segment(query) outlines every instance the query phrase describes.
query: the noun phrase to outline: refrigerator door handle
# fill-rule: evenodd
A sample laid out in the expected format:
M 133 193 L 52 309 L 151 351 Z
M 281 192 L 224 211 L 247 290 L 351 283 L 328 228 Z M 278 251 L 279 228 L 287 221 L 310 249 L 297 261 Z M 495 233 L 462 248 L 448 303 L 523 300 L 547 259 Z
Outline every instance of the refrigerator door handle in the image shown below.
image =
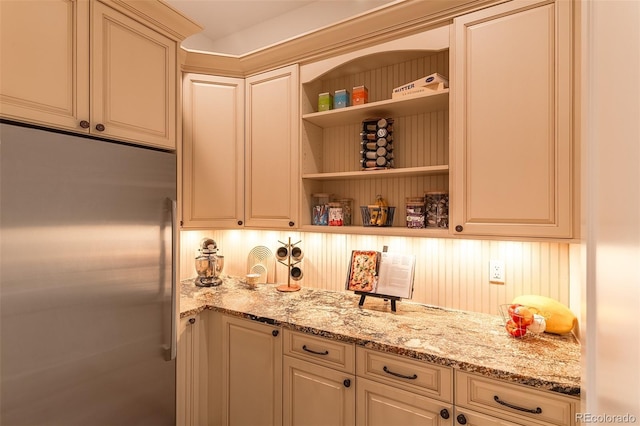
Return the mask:
M 171 325 L 171 338 L 170 357 L 168 361 L 176 360 L 178 341 L 178 320 L 179 316 L 178 303 L 178 291 L 177 268 L 177 250 L 178 232 L 177 209 L 177 201 L 173 199 L 167 199 L 171 204 L 172 245 L 172 263 L 171 284 L 172 288 L 171 299 L 172 314 Z

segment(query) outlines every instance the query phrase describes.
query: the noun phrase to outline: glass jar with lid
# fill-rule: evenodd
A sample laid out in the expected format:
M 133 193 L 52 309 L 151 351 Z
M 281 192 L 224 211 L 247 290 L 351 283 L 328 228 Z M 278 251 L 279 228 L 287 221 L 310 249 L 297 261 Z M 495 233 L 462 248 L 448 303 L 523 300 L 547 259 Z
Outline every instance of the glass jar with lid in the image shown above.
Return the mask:
M 449 224 L 449 194 L 445 191 L 431 191 L 425 193 L 426 221 L 426 228 L 448 228 Z
M 405 202 L 406 212 L 406 228 L 418 229 L 425 228 L 425 217 L 426 212 L 425 207 L 425 201 L 424 197 L 407 197 Z

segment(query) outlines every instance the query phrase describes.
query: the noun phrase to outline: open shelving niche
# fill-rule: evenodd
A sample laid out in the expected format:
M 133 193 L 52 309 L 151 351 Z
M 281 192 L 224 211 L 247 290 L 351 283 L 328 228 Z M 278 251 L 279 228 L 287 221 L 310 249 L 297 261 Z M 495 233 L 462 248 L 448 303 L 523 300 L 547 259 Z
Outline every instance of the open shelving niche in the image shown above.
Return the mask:
M 446 89 L 421 96 L 391 99 L 392 89 L 434 72 L 449 77 L 449 27 L 438 28 L 318 62 L 301 66 L 301 160 L 302 196 L 301 229 L 312 232 L 357 233 L 366 234 L 444 237 L 450 235 L 448 229 L 408 229 L 405 224 L 405 198 L 423 196 L 426 191 L 449 190 L 449 90 Z M 360 141 L 361 121 L 374 117 L 393 118 L 395 169 L 362 171 L 359 163 L 361 147 Z M 351 198 L 353 202 L 353 225 L 348 227 L 314 226 L 311 219 L 314 193 L 329 193 L 341 198 Z M 366 85 L 369 92 L 369 103 L 321 112 L 317 112 L 318 94 L 343 89 L 351 91 L 354 86 Z M 383 195 L 396 210 L 392 227 L 363 227 L 359 207 L 373 203 L 377 194 Z

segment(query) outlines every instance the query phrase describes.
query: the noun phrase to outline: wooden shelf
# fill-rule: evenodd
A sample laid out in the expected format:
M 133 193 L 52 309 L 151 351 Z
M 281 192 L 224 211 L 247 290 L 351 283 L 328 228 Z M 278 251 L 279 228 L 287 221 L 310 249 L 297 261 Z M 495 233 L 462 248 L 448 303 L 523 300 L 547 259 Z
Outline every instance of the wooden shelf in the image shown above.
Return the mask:
M 302 119 L 323 128 L 355 123 L 371 117 L 398 117 L 441 110 L 448 110 L 449 102 L 449 89 L 445 89 L 437 92 L 429 93 L 425 95 L 392 99 L 326 111 L 303 114 Z
M 437 165 L 435 166 L 430 166 L 390 169 L 381 170 L 359 171 L 324 173 L 308 173 L 302 175 L 302 179 L 317 180 L 330 180 L 353 179 L 369 179 L 373 177 L 403 177 L 420 176 L 446 174 L 449 172 L 449 165 Z
M 403 226 L 384 227 L 370 226 L 372 227 L 358 226 L 330 226 L 308 225 L 303 225 L 299 231 L 306 232 L 337 233 L 342 234 L 378 235 L 391 236 L 417 237 L 436 238 L 450 238 L 449 229 L 444 229 L 426 228 L 420 229 L 401 227 Z

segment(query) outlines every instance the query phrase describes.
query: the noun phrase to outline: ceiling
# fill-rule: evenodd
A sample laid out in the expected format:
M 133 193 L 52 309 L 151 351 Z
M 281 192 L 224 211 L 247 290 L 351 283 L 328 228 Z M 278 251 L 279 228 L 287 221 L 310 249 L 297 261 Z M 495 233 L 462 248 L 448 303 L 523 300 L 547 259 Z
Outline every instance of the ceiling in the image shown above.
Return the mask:
M 182 47 L 191 51 L 198 51 L 237 56 L 243 55 L 319 29 L 387 5 L 405 0 L 227 0 L 165 0 L 173 7 L 204 27 L 203 31 L 190 37 L 183 41 Z

